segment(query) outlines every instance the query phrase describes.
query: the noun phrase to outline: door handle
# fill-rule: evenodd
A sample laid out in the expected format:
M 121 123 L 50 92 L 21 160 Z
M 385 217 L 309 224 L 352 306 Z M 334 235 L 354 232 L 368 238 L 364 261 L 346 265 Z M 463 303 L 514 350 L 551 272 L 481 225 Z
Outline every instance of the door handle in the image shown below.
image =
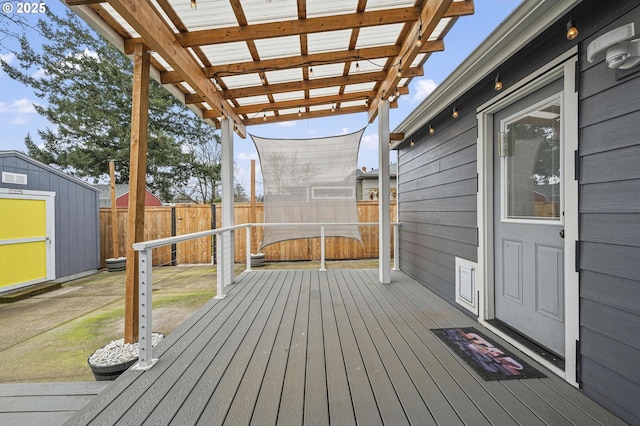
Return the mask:
M 559 236 L 564 239 L 565 235 L 564 229 L 563 229 L 559 231 Z

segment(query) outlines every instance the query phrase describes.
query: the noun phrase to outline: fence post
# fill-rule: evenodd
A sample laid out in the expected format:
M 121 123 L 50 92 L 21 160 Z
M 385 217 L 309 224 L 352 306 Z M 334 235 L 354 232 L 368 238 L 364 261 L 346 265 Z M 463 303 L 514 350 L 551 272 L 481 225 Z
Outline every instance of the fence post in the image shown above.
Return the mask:
M 252 271 L 251 264 L 251 224 L 248 224 L 246 228 L 246 269 L 245 269 L 247 272 Z
M 399 265 L 399 247 L 398 249 L 399 243 L 399 224 L 397 223 L 393 225 L 394 233 L 394 254 L 393 252 L 394 259 L 393 270 L 396 271 L 400 270 Z
M 139 358 L 138 363 L 132 368 L 136 370 L 149 370 L 158 360 L 153 358 L 152 353 L 152 257 L 151 255 L 152 249 L 139 250 L 139 270 L 138 274 L 139 282 Z
M 214 299 L 221 299 L 225 297 L 224 290 L 225 261 L 224 252 L 224 240 L 223 233 L 221 233 L 216 235 L 217 259 L 217 287 L 216 296 L 214 296 Z
M 325 226 L 321 224 L 321 258 L 320 271 L 326 271 L 325 260 Z

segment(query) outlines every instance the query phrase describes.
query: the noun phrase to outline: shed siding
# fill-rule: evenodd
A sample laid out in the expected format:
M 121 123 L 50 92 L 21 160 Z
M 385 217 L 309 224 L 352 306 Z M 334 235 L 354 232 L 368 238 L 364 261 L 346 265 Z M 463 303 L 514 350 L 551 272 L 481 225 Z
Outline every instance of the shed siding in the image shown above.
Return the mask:
M 640 356 L 640 261 L 640 117 L 640 67 L 624 72 L 610 70 L 604 61 L 593 64 L 586 62 L 586 49 L 589 42 L 601 34 L 630 22 L 640 23 L 640 5 L 634 0 L 604 3 L 594 0 L 584 0 L 571 13 L 580 28 L 579 67 L 579 145 L 580 301 L 581 387 L 586 394 L 631 424 L 640 424 L 640 376 L 636 363 Z M 476 192 L 476 134 L 475 109 L 495 95 L 492 86 L 492 76 L 487 76 L 482 82 L 455 101 L 459 110 L 466 112 L 456 120 L 451 119 L 450 110 L 442 111 L 413 135 L 406 135 L 407 140 L 400 148 L 399 204 L 401 269 L 454 305 L 454 257 L 458 256 L 475 261 L 477 256 L 477 211 L 473 202 Z M 561 37 L 566 24 L 566 20 L 554 23 L 526 48 L 521 50 L 499 67 L 505 88 L 523 78 L 569 49 L 573 45 Z M 437 130 L 433 136 L 428 133 L 430 123 Z M 415 141 L 414 148 L 407 143 L 410 138 Z
M 55 192 L 55 226 L 56 278 L 60 279 L 77 274 L 98 269 L 100 265 L 99 250 L 99 223 L 98 192 L 88 187 L 82 185 L 72 179 L 51 171 L 46 168 L 9 153 L 4 155 L 0 155 L 0 170 L 28 175 L 28 185 L 16 185 L 0 183 L 0 187 L 12 189 Z
M 640 357 L 640 303 L 640 201 L 640 92 L 640 72 L 617 72 L 608 68 L 604 60 L 590 65 L 583 54 L 580 59 L 581 74 L 580 85 L 580 178 L 581 302 L 582 387 L 585 393 L 632 424 L 640 424 L 640 376 L 636 363 Z M 583 52 L 591 40 L 605 32 L 631 22 L 640 23 L 640 5 L 629 12 L 594 28 L 597 32 L 583 42 Z

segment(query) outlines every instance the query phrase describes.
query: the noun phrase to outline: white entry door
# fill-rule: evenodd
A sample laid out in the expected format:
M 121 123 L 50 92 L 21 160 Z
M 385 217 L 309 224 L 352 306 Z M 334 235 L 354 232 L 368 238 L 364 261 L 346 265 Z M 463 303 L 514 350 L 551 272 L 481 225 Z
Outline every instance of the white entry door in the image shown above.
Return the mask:
M 511 328 L 560 356 L 565 356 L 564 267 L 563 191 L 562 80 L 558 80 L 499 112 L 494 115 L 494 229 L 495 317 Z

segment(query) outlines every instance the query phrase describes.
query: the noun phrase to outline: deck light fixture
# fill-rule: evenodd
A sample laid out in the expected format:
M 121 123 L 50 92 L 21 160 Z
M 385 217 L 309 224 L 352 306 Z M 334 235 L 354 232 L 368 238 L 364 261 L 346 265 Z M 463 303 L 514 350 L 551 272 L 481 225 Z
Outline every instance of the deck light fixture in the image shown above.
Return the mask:
M 459 117 L 459 113 L 457 109 L 458 108 L 454 106 L 453 108 L 452 115 L 453 118 L 456 119 Z
M 568 40 L 572 40 L 576 38 L 578 36 L 579 32 L 573 20 L 571 18 L 567 23 L 567 28 L 566 37 Z
M 494 88 L 496 91 L 500 91 L 503 87 L 503 85 L 500 76 L 499 71 L 498 71 L 495 78 L 494 83 Z

